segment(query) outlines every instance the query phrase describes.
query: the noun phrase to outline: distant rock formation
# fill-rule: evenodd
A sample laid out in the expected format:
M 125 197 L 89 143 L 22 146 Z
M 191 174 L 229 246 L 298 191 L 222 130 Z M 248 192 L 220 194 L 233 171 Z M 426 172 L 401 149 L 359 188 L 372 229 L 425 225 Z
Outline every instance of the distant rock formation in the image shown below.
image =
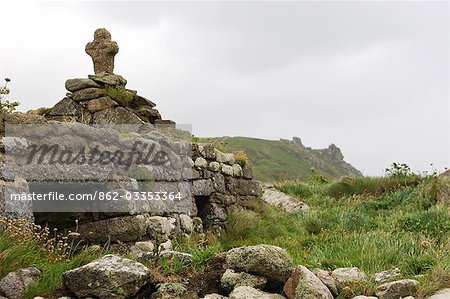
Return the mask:
M 362 173 L 350 164 L 345 161 L 341 149 L 334 144 L 330 144 L 328 148 L 322 149 L 313 149 L 309 147 L 305 147 L 299 137 L 293 137 L 292 140 L 280 139 L 280 141 L 286 142 L 297 146 L 303 149 L 307 149 L 313 151 L 317 153 L 324 158 L 330 159 L 331 160 L 339 166 L 337 167 L 344 169 L 349 175 L 358 176 L 362 176 Z M 318 168 L 318 170 L 323 169 L 323 163 L 318 159 L 312 156 L 305 156 L 304 159 L 314 167 Z

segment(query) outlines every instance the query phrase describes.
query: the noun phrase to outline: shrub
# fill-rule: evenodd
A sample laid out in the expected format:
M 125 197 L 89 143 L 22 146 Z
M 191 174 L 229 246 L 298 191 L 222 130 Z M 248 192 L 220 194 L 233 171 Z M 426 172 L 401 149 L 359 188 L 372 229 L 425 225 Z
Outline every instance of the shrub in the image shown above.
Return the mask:
M 42 228 L 34 224 L 30 224 L 22 219 L 15 219 L 0 218 L 0 280 L 8 273 L 19 269 L 33 266 L 42 271 L 43 275 L 41 279 L 35 282 L 31 283 L 26 292 L 25 299 L 32 298 L 36 296 L 48 296 L 53 295 L 56 290 L 61 287 L 61 274 L 66 271 L 83 265 L 97 258 L 106 253 L 106 251 L 102 250 L 93 251 L 88 248 L 78 251 L 76 255 L 74 253 L 78 244 L 71 241 L 65 237 L 61 237 L 55 230 L 52 234 L 47 228 Z M 76 237 L 77 233 L 72 233 L 73 237 Z
M 108 87 L 106 90 L 107 95 L 111 97 L 114 100 L 126 106 L 133 100 L 134 94 L 130 91 L 123 87 Z
M 329 184 L 330 182 L 330 181 L 326 176 L 319 174 L 315 174 L 311 176 L 307 179 L 308 184 L 309 183 L 318 184 Z
M 55 228 L 53 236 L 48 228 L 49 227 L 42 228 L 38 225 L 27 223 L 27 221 L 23 219 L 9 219 L 4 217 L 0 219 L 0 238 L 13 240 L 17 244 L 23 244 L 34 243 L 38 246 L 42 247 L 46 251 L 48 259 L 52 262 L 67 261 L 71 253 L 70 241 L 68 237 L 57 234 L 57 230 Z
M 402 262 L 400 266 L 403 272 L 408 275 L 419 275 L 425 273 L 429 270 L 433 268 L 433 267 L 436 263 L 437 262 L 436 257 L 429 255 L 426 254 L 424 255 L 413 254 L 410 256 Z
M 234 152 L 234 155 L 236 163 L 243 167 L 249 163 L 250 163 L 250 160 L 247 154 L 243 151 L 238 151 Z
M 10 91 L 7 86 L 7 84 L 11 81 L 9 78 L 5 78 L 5 82 L 6 82 L 4 86 L 0 86 L 0 112 L 5 113 L 10 113 L 15 111 L 17 106 L 21 103 L 18 102 L 12 102 L 3 98 L 3 96 L 7 95 L 11 92 Z
M 385 171 L 388 176 L 397 177 L 405 177 L 409 176 L 413 174 L 410 168 L 407 164 L 402 163 L 398 163 L 394 162 L 395 163 L 392 163 L 390 168 L 386 168 Z
M 386 177 L 346 177 L 331 185 L 328 192 L 330 196 L 337 198 L 344 196 L 367 194 L 365 195 L 379 195 L 401 188 L 409 186 L 416 186 L 423 180 L 419 176 L 411 175 L 413 176 L 400 177 L 396 176 Z
M 420 203 L 423 209 L 428 209 L 435 205 L 443 196 L 442 196 L 446 191 L 447 186 L 444 184 L 444 179 L 437 176 L 430 176 L 425 179 L 419 187 L 419 191 Z

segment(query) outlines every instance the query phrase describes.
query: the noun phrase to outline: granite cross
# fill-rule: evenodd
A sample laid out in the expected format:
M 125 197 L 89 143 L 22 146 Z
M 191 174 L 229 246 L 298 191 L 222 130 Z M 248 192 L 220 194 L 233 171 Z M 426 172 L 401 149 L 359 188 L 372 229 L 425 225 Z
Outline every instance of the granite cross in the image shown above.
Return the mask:
M 94 40 L 86 45 L 85 51 L 92 58 L 94 66 L 94 71 L 96 75 L 103 72 L 113 74 L 114 64 L 114 56 L 118 53 L 119 49 L 117 43 L 111 40 L 111 35 L 105 28 L 100 28 L 95 31 L 94 36 Z

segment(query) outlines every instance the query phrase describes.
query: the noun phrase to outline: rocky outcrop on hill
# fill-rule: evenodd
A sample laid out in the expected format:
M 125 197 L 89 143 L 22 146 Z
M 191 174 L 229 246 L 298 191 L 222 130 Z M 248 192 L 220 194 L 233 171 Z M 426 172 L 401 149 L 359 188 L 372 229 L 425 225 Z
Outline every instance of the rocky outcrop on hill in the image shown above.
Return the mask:
M 305 179 L 314 175 L 322 175 L 328 178 L 340 178 L 344 176 L 362 176 L 361 172 L 344 160 L 341 150 L 336 146 L 332 144 L 327 149 L 315 149 L 304 146 L 300 138 L 296 137 L 292 140 L 280 139 L 282 140 L 267 140 L 248 137 L 221 137 L 216 140 L 226 144 L 229 149 L 235 151 L 245 151 L 253 163 L 255 176 L 258 179 L 265 182 L 270 182 L 288 179 Z

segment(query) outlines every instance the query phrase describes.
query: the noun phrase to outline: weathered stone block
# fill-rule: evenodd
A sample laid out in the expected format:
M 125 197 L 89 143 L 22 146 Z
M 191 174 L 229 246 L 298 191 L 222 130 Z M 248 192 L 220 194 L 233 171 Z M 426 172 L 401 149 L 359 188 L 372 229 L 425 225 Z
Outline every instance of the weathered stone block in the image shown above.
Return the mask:
M 111 108 L 118 106 L 118 103 L 107 96 L 95 99 L 89 101 L 84 104 L 86 109 L 90 112 L 93 113 L 103 110 Z
M 86 89 L 80 90 L 73 93 L 72 98 L 75 102 L 85 101 L 106 96 L 106 90 L 98 88 L 88 88 Z
M 50 112 L 49 115 L 54 116 L 75 116 L 77 117 L 81 115 L 81 106 L 72 100 L 66 97 L 60 101 L 56 104 L 54 106 Z
M 88 88 L 98 88 L 100 87 L 97 83 L 90 79 L 86 78 L 73 78 L 75 79 L 70 79 L 66 80 L 65 85 L 65 87 L 68 91 L 73 92 Z
M 212 180 L 206 179 L 201 179 L 199 180 L 195 180 L 193 183 L 192 190 L 192 194 L 195 196 L 207 196 L 211 195 L 214 191 Z

